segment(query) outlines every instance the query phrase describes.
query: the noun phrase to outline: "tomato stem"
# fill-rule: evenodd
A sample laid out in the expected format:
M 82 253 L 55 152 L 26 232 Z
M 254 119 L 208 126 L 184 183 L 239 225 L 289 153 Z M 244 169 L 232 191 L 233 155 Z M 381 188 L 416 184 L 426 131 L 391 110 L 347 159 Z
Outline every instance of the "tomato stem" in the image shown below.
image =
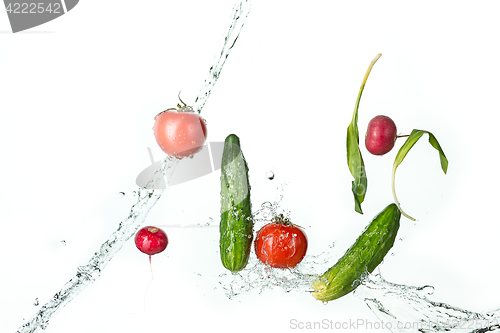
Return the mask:
M 180 95 L 181 91 L 179 91 L 178 97 L 181 103 L 177 103 L 177 108 L 169 108 L 164 111 L 160 112 L 155 118 L 160 114 L 167 111 L 186 112 L 194 112 L 191 106 L 189 106 L 181 99 Z M 181 104 L 182 102 L 182 106 Z
M 290 222 L 288 218 L 285 218 L 283 214 L 280 214 L 273 217 L 272 222 L 278 224 L 283 224 L 287 225 L 291 223 Z
M 183 105 L 183 107 L 186 107 L 187 105 L 181 98 L 180 96 L 181 92 L 180 90 L 178 96 L 178 97 L 180 101 Z M 178 103 L 178 107 L 181 108 L 183 108 L 179 105 Z
M 284 217 L 283 213 L 278 215 L 273 217 L 272 222 L 278 224 L 282 224 L 288 226 L 293 226 L 298 227 L 302 229 L 305 229 L 301 226 L 291 222 L 289 219 L 290 218 Z

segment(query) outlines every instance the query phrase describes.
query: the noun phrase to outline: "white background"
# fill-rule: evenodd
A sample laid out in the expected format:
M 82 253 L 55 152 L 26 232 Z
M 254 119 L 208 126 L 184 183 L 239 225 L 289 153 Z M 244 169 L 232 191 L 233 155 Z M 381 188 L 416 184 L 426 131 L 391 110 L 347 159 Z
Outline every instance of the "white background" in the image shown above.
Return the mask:
M 497 158 L 500 66 L 498 4 L 494 1 L 401 2 L 397 1 L 316 1 L 302 2 L 254 0 L 251 13 L 202 114 L 208 124 L 209 141 L 222 141 L 230 132 L 239 135 L 249 167 L 254 207 L 283 193 L 282 209 L 290 210 L 293 221 L 305 227 L 310 243 L 309 254 L 319 254 L 335 241 L 332 266 L 374 216 L 393 200 L 390 185 L 392 162 L 403 140 L 385 157 L 373 157 L 362 147 L 369 183 L 363 215 L 354 213 L 350 174 L 346 165 L 345 137 L 361 82 L 371 59 L 382 53 L 366 85 L 359 112 L 359 127 L 362 138 L 369 120 L 380 113 L 392 117 L 402 135 L 416 128 L 430 131 L 437 137 L 450 162 L 447 176 L 441 172 L 438 155 L 423 136 L 409 154 L 397 172 L 398 197 L 405 211 L 419 220 L 415 223 L 403 217 L 397 243 L 380 268 L 383 276 L 391 282 L 419 286 L 428 284 L 437 288 L 430 299 L 477 312 L 499 307 Z M 0 9 L 0 139 L 1 151 L 0 178 L 1 225 L 0 260 L 0 332 L 14 332 L 76 273 L 76 267 L 84 264 L 129 213 L 137 174 L 150 164 L 147 147 L 151 147 L 156 160 L 165 157 L 154 141 L 152 127 L 155 114 L 176 104 L 179 89 L 185 102 L 193 103 L 218 50 L 234 1 L 82 1 L 63 17 L 25 32 L 12 34 L 6 13 Z M 101 277 L 54 316 L 46 332 L 134 332 L 153 329 L 157 332 L 193 331 L 217 325 L 219 331 L 291 330 L 289 320 L 320 321 L 378 320 L 363 302 L 352 294 L 325 305 L 303 292 L 285 294 L 279 290 L 227 300 L 218 284 L 218 275 L 225 272 L 218 258 L 219 173 L 171 188 L 151 211 L 146 223 L 164 227 L 171 242 L 165 252 L 153 257 L 154 279 L 143 308 L 144 293 L 151 278 L 147 257 L 136 249 L 131 239 L 102 272 Z M 214 219 L 211 228 L 175 228 L 168 225 L 199 225 Z M 264 175 L 270 169 L 277 175 L 271 182 Z M 276 189 L 284 182 L 289 184 L 281 191 Z M 33 306 L 36 297 L 41 305 Z

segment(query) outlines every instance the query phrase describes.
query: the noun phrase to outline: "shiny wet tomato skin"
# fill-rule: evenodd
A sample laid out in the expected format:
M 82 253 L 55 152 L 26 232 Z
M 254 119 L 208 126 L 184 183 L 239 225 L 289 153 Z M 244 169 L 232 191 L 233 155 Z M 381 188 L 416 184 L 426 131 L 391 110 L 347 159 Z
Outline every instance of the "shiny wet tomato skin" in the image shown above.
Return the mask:
M 259 230 L 255 242 L 255 252 L 259 260 L 265 264 L 275 268 L 291 268 L 296 266 L 301 262 L 305 255 L 307 250 L 307 238 L 304 232 L 298 227 L 291 224 L 275 223 L 269 223 Z
M 153 128 L 156 141 L 162 150 L 167 154 L 182 158 L 183 157 L 192 156 L 196 153 L 201 150 L 206 140 L 207 134 L 206 124 L 204 119 L 194 112 L 180 112 L 168 110 L 158 114 L 155 118 L 155 123 Z

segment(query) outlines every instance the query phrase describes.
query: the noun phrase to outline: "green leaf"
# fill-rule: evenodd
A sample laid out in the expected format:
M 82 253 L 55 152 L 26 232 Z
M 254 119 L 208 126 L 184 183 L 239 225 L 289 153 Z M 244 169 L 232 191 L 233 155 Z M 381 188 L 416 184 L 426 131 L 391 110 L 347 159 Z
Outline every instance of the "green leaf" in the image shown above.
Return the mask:
M 347 129 L 347 161 L 350 172 L 354 179 L 352 183 L 352 191 L 354 196 L 355 206 L 355 211 L 362 214 L 361 204 L 364 200 L 367 188 L 367 180 L 364 163 L 362 157 L 359 147 L 359 135 L 357 123 L 358 119 L 358 112 L 360 100 L 367 80 L 372 68 L 376 62 L 381 56 L 379 53 L 371 62 L 368 68 L 361 86 L 356 102 L 352 120 Z
M 446 175 L 448 167 L 448 161 L 440 145 L 437 140 L 433 134 L 427 131 L 423 130 L 418 130 L 414 129 L 398 152 L 395 159 L 393 166 L 392 177 L 392 189 L 395 202 L 398 207 L 403 215 L 411 220 L 415 221 L 415 219 L 407 214 L 401 209 L 400 204 L 397 199 L 395 188 L 395 175 L 397 167 L 399 166 L 409 151 L 420 138 L 426 133 L 429 135 L 429 142 L 439 153 L 440 161 L 442 170 Z
M 355 211 L 362 214 L 361 204 L 364 200 L 365 195 L 367 187 L 367 180 L 364 163 L 358 145 L 357 136 L 353 136 L 351 130 L 350 132 L 348 128 L 348 135 L 347 139 L 348 149 L 348 158 L 349 168 L 352 174 L 355 179 L 352 182 L 352 191 L 354 196 L 355 206 Z

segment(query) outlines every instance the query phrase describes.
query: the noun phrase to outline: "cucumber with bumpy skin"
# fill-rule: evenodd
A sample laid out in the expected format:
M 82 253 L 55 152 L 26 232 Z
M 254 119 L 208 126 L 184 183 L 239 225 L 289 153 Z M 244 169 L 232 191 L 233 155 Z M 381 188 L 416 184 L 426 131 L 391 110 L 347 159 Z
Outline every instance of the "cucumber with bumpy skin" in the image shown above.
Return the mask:
M 220 231 L 220 255 L 223 266 L 234 273 L 244 269 L 248 262 L 253 238 L 253 220 L 251 210 L 250 191 L 250 187 L 248 179 L 248 167 L 240 147 L 240 140 L 236 135 L 230 134 L 225 140 L 222 160 L 221 173 L 221 219 L 219 227 Z
M 394 203 L 388 206 L 374 218 L 355 242 L 339 260 L 335 265 L 313 281 L 313 296 L 317 299 L 325 302 L 339 298 L 349 293 L 358 287 L 364 275 L 371 273 L 382 261 L 393 245 L 399 228 L 399 224 L 401 213 Z

